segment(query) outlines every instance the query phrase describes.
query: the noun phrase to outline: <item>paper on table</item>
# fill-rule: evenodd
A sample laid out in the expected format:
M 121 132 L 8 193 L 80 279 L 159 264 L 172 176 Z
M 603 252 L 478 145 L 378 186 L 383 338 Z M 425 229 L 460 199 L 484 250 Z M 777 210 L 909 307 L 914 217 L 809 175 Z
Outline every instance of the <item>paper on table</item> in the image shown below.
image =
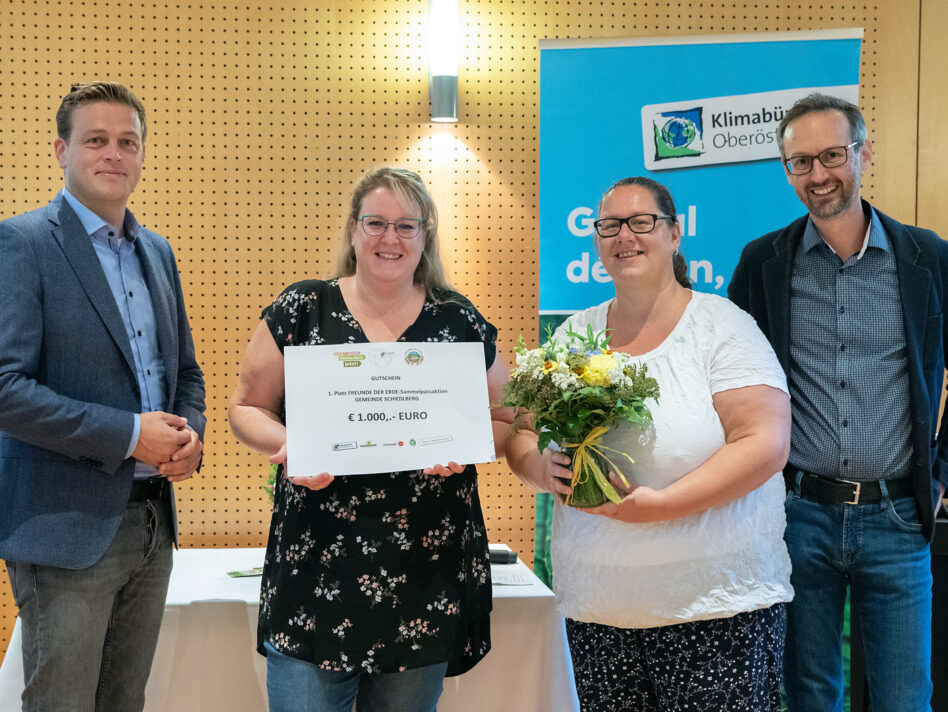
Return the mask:
M 492 585 L 511 585 L 515 586 L 526 585 L 531 585 L 533 582 L 525 572 L 517 567 L 506 565 L 491 565 L 491 579 Z

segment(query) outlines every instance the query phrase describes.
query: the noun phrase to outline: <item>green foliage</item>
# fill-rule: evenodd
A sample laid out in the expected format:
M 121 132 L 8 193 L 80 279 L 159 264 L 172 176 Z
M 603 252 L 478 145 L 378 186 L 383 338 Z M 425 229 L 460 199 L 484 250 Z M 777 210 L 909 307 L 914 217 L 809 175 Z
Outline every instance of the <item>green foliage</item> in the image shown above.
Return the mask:
M 269 468 L 267 478 L 265 483 L 262 487 L 266 492 L 271 502 L 274 502 L 274 490 L 276 482 L 276 477 L 279 465 L 271 464 Z

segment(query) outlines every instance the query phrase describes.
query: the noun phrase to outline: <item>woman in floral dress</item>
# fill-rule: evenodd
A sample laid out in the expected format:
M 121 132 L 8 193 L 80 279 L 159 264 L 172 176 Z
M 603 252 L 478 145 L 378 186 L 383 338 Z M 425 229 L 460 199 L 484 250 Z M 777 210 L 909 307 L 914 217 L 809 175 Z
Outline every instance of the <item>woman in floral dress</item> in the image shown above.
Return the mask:
M 283 351 L 286 345 L 419 341 L 475 341 L 483 343 L 490 401 L 499 403 L 507 372 L 495 349 L 496 331 L 465 297 L 449 288 L 439 256 L 436 209 L 419 176 L 405 169 L 383 168 L 368 173 L 357 186 L 351 202 L 337 277 L 330 280 L 308 280 L 289 285 L 265 311 L 248 347 L 229 413 L 231 428 L 240 440 L 280 465 L 263 576 L 258 631 L 258 651 L 267 656 L 270 711 L 351 711 L 354 699 L 358 710 L 434 712 L 445 676 L 461 674 L 477 663 L 490 649 L 489 620 L 491 588 L 486 534 L 478 496 L 476 468 L 451 462 L 421 470 L 349 477 L 297 476 L 286 472 Z M 512 412 L 494 408 L 491 414 L 498 457 L 508 435 Z

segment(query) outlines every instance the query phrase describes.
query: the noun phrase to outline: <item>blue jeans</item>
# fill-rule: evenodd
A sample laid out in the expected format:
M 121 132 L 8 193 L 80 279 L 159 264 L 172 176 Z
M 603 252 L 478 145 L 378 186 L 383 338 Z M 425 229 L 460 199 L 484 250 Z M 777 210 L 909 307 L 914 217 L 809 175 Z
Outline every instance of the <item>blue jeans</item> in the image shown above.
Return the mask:
M 841 712 L 843 708 L 843 675 L 841 646 L 846 588 L 850 587 L 851 605 L 862 631 L 871 710 L 917 712 L 931 711 L 931 671 L 932 580 L 930 550 L 912 497 L 855 505 L 819 501 L 800 496 L 798 490 L 789 492 L 786 502 L 787 527 L 785 537 L 792 563 L 791 581 L 796 595 L 788 609 L 788 633 L 783 677 L 790 712 Z
M 265 641 L 264 646 L 267 652 L 267 687 L 270 712 L 350 712 L 356 702 L 358 712 L 434 712 L 442 690 L 448 662 L 394 673 L 335 672 L 323 670 L 311 663 L 282 654 Z
M 23 712 L 129 712 L 143 710 L 144 691 L 156 646 L 172 564 L 172 525 L 169 499 L 129 503 L 114 540 L 102 558 L 92 566 L 78 570 L 36 565 L 28 562 L 7 561 L 7 567 L 22 629 L 24 674 Z

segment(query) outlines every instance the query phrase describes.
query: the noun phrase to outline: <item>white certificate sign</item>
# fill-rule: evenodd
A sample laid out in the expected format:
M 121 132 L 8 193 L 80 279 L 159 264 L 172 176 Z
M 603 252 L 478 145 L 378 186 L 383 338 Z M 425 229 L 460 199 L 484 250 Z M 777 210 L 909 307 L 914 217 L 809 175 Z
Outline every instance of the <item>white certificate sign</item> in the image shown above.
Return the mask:
M 284 351 L 288 470 L 291 475 L 313 475 L 324 472 L 340 476 L 420 469 L 452 461 L 462 464 L 490 462 L 495 459 L 482 343 L 400 342 L 286 347 Z

